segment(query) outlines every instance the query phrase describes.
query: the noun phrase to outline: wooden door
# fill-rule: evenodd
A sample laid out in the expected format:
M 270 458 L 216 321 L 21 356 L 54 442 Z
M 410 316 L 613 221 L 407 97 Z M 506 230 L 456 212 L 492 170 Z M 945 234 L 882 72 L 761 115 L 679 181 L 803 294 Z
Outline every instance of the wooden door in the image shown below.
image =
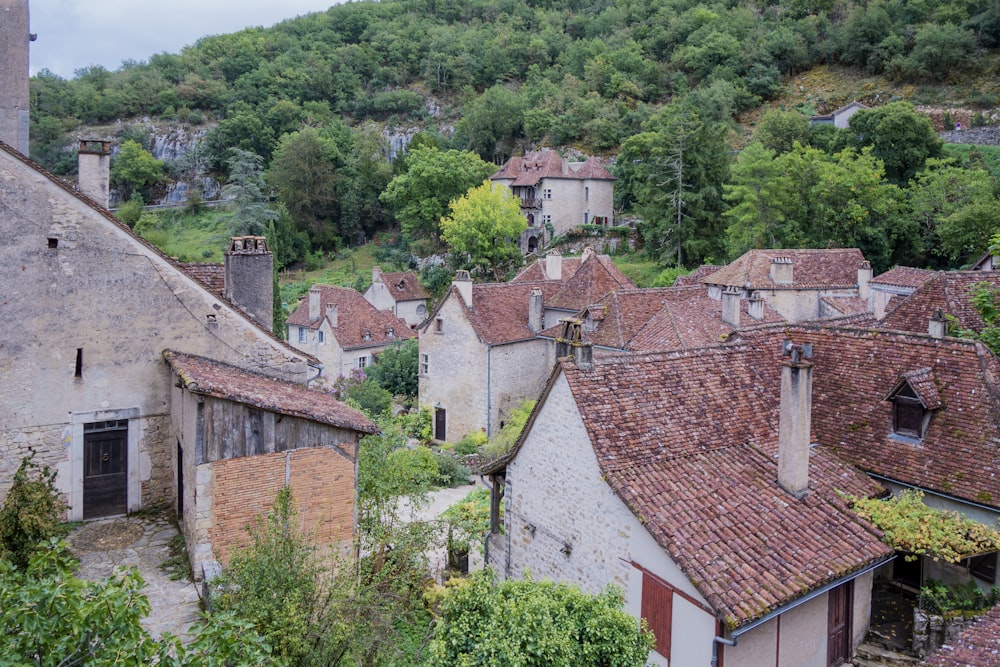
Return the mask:
M 84 424 L 83 518 L 87 519 L 127 513 L 127 420 L 116 420 L 112 421 Z
M 443 441 L 446 440 L 446 411 L 442 408 L 435 408 L 435 417 L 434 438 L 439 441 Z
M 849 661 L 851 650 L 852 612 L 853 602 L 853 580 L 828 591 L 828 667 L 836 667 Z

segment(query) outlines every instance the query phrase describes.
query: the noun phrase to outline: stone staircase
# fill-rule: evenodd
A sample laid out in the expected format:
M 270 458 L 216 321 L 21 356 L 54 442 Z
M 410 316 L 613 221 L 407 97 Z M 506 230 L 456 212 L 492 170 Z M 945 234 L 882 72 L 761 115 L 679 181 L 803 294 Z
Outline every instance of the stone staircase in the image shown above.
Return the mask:
M 892 651 L 872 643 L 864 643 L 859 646 L 854 658 L 850 664 L 854 667 L 916 667 L 920 659 Z

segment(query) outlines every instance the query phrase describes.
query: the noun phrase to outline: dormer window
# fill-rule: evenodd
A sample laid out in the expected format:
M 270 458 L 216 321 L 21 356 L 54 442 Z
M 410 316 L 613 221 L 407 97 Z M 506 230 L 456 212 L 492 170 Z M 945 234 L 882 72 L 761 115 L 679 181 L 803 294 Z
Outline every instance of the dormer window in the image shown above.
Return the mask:
M 926 433 L 934 411 L 943 407 L 930 368 L 925 368 L 903 374 L 885 398 L 893 403 L 893 434 L 905 438 L 921 440 Z
M 394 328 L 391 327 L 386 330 L 386 334 L 387 338 L 392 339 L 396 338 L 395 337 L 395 333 Z
M 370 330 L 365 328 L 362 332 L 362 337 L 364 341 L 369 341 L 372 339 L 372 335 Z

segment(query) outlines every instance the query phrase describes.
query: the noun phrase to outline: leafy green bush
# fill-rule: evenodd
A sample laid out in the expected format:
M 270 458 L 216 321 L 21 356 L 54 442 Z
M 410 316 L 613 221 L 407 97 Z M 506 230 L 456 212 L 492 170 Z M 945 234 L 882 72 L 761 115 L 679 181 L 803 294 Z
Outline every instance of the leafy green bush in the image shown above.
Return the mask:
M 390 452 L 385 459 L 385 466 L 396 480 L 400 490 L 413 490 L 428 489 L 435 485 L 439 477 L 439 459 L 431 449 L 423 446 L 419 446 L 413 449 L 400 448 Z
M 448 528 L 448 546 L 455 549 L 468 550 L 472 544 L 481 541 L 489 530 L 490 510 L 490 489 L 478 488 L 471 492 L 463 499 L 452 505 L 441 514 L 441 518 L 445 520 Z
M 134 192 L 130 199 L 119 207 L 115 213 L 116 217 L 130 227 L 134 228 L 142 215 L 144 210 L 144 202 L 140 193 Z
M 455 456 L 447 453 L 442 452 L 437 454 L 438 472 L 437 483 L 442 486 L 451 488 L 461 486 L 469 483 L 470 469 Z
M 376 364 L 367 370 L 369 377 L 394 396 L 403 396 L 410 399 L 417 397 L 418 387 L 418 342 L 415 337 L 405 341 L 398 341 L 387 348 L 379 355 Z
M 397 416 L 397 422 L 403 435 L 408 438 L 413 438 L 417 440 L 419 444 L 426 445 L 431 442 L 433 434 L 433 419 L 430 410 L 424 406 L 415 411 L 404 412 Z
M 509 420 L 504 426 L 489 442 L 483 449 L 483 453 L 489 456 L 497 456 L 507 453 L 513 448 L 534 408 L 537 401 L 530 399 L 525 399 L 519 406 L 512 411 Z
M 468 455 L 478 453 L 479 449 L 487 445 L 488 439 L 484 431 L 474 431 L 464 437 L 453 445 L 453 449 L 457 454 L 464 455 Z
M 948 585 L 936 580 L 929 580 L 920 590 L 918 606 L 929 613 L 938 614 L 947 614 L 951 612 L 982 612 L 1000 603 L 1000 587 L 994 586 L 987 592 L 982 591 L 974 582 L 956 585 Z
M 33 455 L 23 458 L 14 476 L 12 485 L 0 510 L 0 558 L 6 559 L 19 568 L 26 567 L 34 554 L 44 547 L 49 538 L 65 536 L 68 528 L 62 521 L 67 506 L 56 489 L 54 482 L 56 473 L 47 466 L 34 463 Z

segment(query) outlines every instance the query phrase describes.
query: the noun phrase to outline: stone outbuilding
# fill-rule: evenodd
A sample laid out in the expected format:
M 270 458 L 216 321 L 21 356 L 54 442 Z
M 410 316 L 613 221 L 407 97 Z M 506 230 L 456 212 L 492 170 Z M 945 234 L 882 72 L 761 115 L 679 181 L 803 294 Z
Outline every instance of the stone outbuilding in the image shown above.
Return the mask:
M 417 275 L 412 272 L 399 272 L 383 273 L 377 265 L 372 271 L 372 282 L 363 297 L 377 309 L 389 311 L 412 327 L 415 327 L 427 318 L 427 305 L 430 295 L 420 284 Z

